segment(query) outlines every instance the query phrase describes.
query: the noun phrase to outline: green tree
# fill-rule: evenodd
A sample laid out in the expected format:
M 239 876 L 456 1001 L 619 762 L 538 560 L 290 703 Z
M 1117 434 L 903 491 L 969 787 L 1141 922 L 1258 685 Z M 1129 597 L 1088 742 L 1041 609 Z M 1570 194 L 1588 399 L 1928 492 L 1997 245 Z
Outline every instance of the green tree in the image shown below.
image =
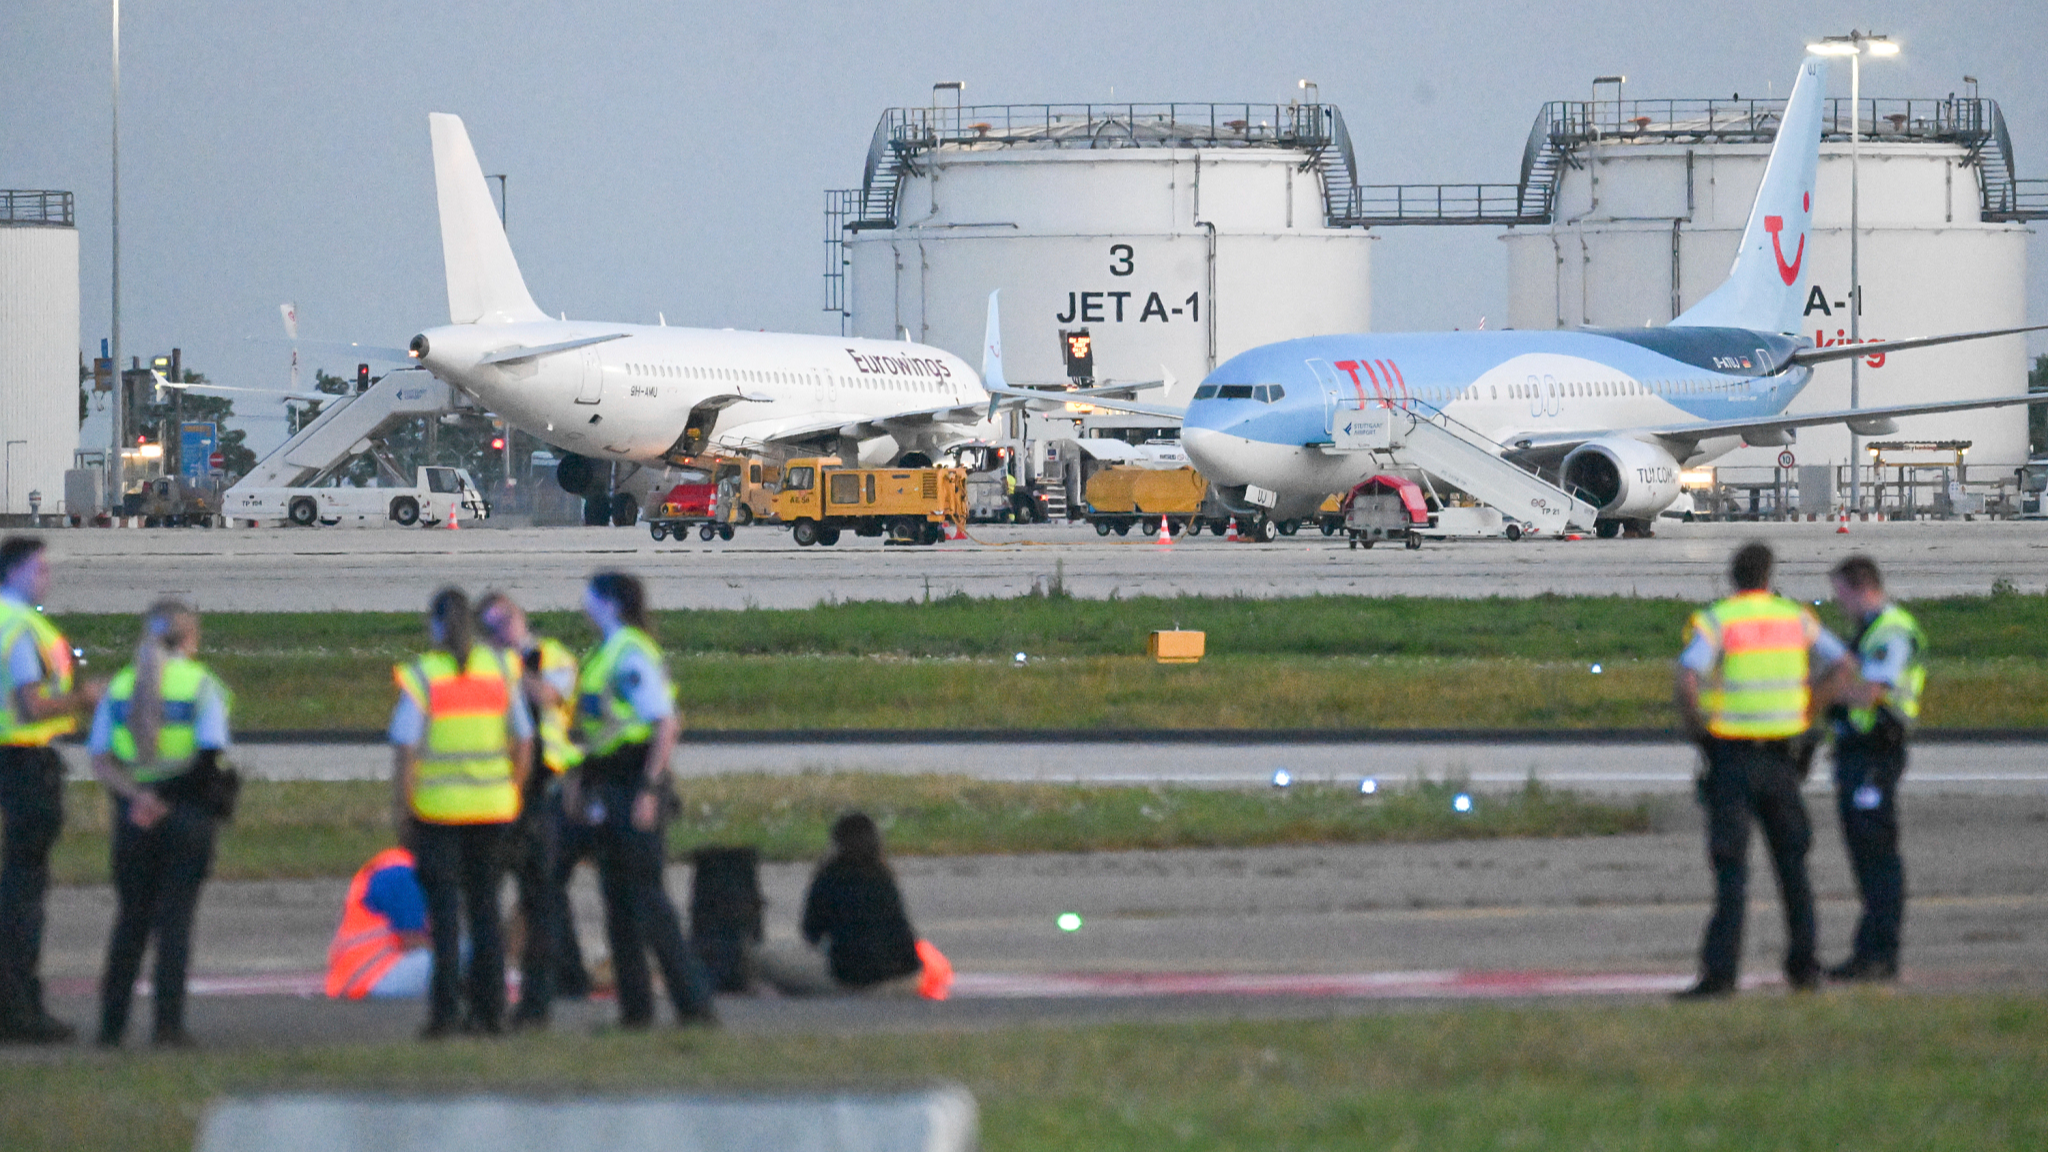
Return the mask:
M 2048 452 L 2048 405 L 2031 405 L 2028 410 L 2029 448 L 2030 455 L 2040 455 Z M 2048 393 L 2048 355 L 2036 356 L 2028 377 L 2028 393 Z
M 295 435 L 313 421 L 320 414 L 325 402 L 315 400 L 288 406 L 288 435 Z M 351 381 L 316 368 L 315 377 L 315 390 L 321 393 L 344 397 L 353 392 L 353 385 Z

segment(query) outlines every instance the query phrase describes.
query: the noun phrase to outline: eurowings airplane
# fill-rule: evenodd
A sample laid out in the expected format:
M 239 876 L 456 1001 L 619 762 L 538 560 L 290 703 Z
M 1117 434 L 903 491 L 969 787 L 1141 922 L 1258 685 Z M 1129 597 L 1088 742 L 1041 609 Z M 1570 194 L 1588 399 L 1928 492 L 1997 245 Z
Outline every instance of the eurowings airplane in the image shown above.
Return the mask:
M 2037 330 L 2040 326 L 1821 348 L 1798 336 L 1826 78 L 1826 61 L 1809 57 L 1802 64 L 1728 280 L 1663 328 L 1346 335 L 1297 339 L 1254 348 L 1217 366 L 1180 410 L 1103 399 L 1100 406 L 1183 418 L 1183 444 L 1192 462 L 1239 511 L 1281 519 L 1305 517 L 1332 492 L 1343 492 L 1382 468 L 1368 452 L 1343 450 L 1336 433 L 1349 413 L 1391 408 L 1455 426 L 1466 439 L 1551 480 L 1596 507 L 1601 535 L 1648 522 L 1679 497 L 1679 468 L 1711 460 L 1739 446 L 1785 444 L 1797 427 L 1844 423 L 1861 435 L 1889 435 L 1900 417 L 2041 402 L 2028 396 L 1910 404 L 1786 415 L 1785 408 L 1809 382 L 1813 364 Z M 989 392 L 1008 396 L 998 363 L 983 374 Z
M 602 495 L 604 483 L 595 464 L 660 465 L 713 451 L 817 451 L 879 464 L 928 461 L 947 444 L 988 437 L 994 430 L 983 410 L 991 403 L 973 369 L 951 353 L 918 343 L 549 319 L 529 295 L 461 119 L 434 113 L 429 119 L 451 323 L 415 335 L 409 349 L 420 365 L 518 428 L 569 453 L 558 473 L 566 488 L 583 495 Z

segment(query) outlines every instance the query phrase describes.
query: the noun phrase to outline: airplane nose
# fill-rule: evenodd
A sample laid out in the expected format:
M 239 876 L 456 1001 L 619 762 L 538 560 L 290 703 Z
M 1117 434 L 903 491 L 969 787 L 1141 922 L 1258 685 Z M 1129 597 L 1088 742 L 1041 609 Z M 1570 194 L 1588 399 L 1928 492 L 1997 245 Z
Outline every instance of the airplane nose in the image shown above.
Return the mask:
M 1240 449 L 1246 446 L 1242 438 L 1218 430 L 1183 427 L 1183 446 L 1190 460 L 1201 474 L 1215 484 L 1229 486 L 1246 483 L 1244 454 Z

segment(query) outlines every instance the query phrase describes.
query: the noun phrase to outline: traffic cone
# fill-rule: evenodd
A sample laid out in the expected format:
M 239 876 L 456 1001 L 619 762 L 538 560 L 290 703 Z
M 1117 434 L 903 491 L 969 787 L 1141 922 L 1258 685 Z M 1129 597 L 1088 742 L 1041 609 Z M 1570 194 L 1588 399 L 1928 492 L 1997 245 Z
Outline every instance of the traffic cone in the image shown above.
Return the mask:
M 1836 534 L 1848 534 L 1849 513 L 1846 507 L 1841 510 Z
M 1227 528 L 1225 538 L 1226 542 L 1238 542 L 1239 536 L 1236 522 L 1233 516 L 1227 523 Z
M 451 503 L 450 511 L 445 526 L 450 531 L 459 530 L 459 517 L 460 505 L 459 501 L 455 501 Z
M 1172 542 L 1172 534 L 1167 517 L 1162 515 L 1159 531 L 1156 543 L 1160 545 L 1170 546 Z
M 945 540 L 950 541 L 958 541 L 966 538 L 964 531 L 957 522 L 948 518 L 945 522 Z

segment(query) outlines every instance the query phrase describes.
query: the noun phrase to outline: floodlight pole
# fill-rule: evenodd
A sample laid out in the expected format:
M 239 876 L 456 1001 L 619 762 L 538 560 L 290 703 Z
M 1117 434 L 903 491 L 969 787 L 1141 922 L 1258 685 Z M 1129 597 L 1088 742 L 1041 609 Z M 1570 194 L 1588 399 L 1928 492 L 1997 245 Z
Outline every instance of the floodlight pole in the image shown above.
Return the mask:
M 120 62 L 119 40 L 120 0 L 111 0 L 112 93 L 111 204 L 112 231 L 110 349 L 113 391 L 111 405 L 110 455 L 107 464 L 108 488 L 107 496 L 111 513 L 118 515 L 125 485 L 122 451 L 125 446 L 125 378 L 123 373 L 121 335 L 119 130 Z

